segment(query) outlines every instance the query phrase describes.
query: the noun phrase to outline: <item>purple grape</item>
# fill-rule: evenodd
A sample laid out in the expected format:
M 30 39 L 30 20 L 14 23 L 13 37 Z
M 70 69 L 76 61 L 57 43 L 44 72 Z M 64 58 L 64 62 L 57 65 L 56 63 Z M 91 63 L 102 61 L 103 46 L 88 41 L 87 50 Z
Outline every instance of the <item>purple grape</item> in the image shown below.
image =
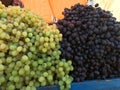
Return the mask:
M 72 61 L 74 68 L 74 72 L 73 70 L 70 74 L 72 77 L 73 75 L 74 81 L 78 82 L 91 79 L 103 79 L 115 77 L 120 77 L 120 37 L 119 39 L 120 33 L 120 22 L 117 22 L 115 17 L 112 16 L 111 12 L 107 11 L 101 9 L 97 3 L 95 6 L 96 7 L 89 6 L 85 6 L 78 4 L 75 5 L 70 8 L 71 9 L 65 8 L 65 9 L 63 13 L 64 17 L 61 21 L 60 19 L 57 24 L 56 24 L 58 28 L 63 35 L 63 39 L 61 42 L 61 49 L 62 53 L 61 58 L 63 58 L 68 59 Z

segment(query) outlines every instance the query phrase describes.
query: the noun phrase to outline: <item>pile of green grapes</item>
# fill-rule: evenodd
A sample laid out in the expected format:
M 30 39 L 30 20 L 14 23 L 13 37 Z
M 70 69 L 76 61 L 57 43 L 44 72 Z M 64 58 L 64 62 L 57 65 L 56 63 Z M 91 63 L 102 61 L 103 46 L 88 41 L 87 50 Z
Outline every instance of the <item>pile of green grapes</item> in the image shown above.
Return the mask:
M 54 25 L 50 26 L 46 23 L 40 18 L 39 17 L 28 10 L 27 9 L 23 9 L 19 7 L 14 7 L 10 6 L 6 8 L 0 2 L 0 90 L 36 90 L 36 87 L 42 86 L 53 85 L 60 85 L 60 89 L 63 90 L 69 90 L 70 86 L 70 82 L 71 83 L 73 79 L 69 76 L 69 72 L 73 70 L 72 64 L 71 61 L 67 61 L 64 59 L 60 59 L 60 55 L 61 55 L 59 42 L 62 40 L 62 35 L 56 28 Z

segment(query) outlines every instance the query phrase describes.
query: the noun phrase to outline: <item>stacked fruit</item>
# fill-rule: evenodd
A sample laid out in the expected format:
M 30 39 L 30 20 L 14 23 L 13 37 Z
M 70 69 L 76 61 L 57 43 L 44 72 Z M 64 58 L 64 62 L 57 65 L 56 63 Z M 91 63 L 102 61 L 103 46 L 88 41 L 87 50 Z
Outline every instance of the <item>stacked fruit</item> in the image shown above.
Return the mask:
M 40 18 L 29 11 L 25 9 L 21 9 L 20 7 L 11 7 L 5 8 L 0 2 L 0 90 L 36 90 L 36 87 L 40 86 L 53 85 L 60 85 L 61 90 L 67 90 L 70 88 L 70 84 L 73 78 L 69 76 L 69 72 L 73 69 L 71 61 L 67 61 L 64 59 L 60 59 L 61 51 L 59 50 L 60 46 L 58 42 L 62 40 L 62 34 L 59 33 L 59 32 L 54 25 L 50 26 L 47 24 Z
M 59 20 L 57 24 L 58 28 L 63 35 L 63 39 L 61 43 L 61 49 L 62 53 L 61 57 L 70 60 L 72 60 L 74 68 L 74 71 L 70 73 L 74 77 L 74 81 L 81 81 L 91 79 L 102 79 L 116 77 L 120 77 L 120 31 L 120 23 L 116 21 L 116 18 L 112 17 L 112 14 L 108 11 L 102 10 L 99 6 L 98 8 L 96 4 L 96 7 L 88 6 L 87 5 L 85 6 L 78 4 L 75 5 L 70 8 L 72 9 L 65 8 L 64 13 L 63 11 L 64 19 L 60 20 Z

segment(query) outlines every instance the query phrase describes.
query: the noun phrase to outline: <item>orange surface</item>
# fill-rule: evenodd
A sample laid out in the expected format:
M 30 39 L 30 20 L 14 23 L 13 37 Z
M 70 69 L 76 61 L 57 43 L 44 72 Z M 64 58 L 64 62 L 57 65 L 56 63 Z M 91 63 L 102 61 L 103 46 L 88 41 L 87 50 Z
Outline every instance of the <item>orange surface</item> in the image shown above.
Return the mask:
M 62 13 L 64 10 L 64 8 L 69 8 L 73 5 L 77 3 L 80 3 L 85 5 L 87 2 L 87 0 L 20 0 L 23 2 L 24 6 L 24 7 L 29 9 L 33 12 L 37 14 L 43 18 L 46 22 L 52 22 L 52 16 L 54 16 L 58 19 L 64 18 L 63 17 Z

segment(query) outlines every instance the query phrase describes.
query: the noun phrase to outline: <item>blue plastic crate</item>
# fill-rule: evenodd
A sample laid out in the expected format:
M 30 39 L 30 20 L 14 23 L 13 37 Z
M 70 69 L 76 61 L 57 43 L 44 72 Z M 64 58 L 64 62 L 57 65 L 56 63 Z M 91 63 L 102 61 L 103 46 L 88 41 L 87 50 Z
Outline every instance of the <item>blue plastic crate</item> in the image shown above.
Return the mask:
M 72 83 L 71 88 L 70 90 L 120 90 L 120 79 L 111 79 L 109 80 L 94 80 L 88 81 L 77 83 Z M 38 87 L 37 90 L 60 90 L 59 87 L 60 86 L 48 86 L 44 87 Z
M 48 86 L 38 87 L 37 90 L 60 90 L 59 86 L 55 85 L 53 86 Z
M 104 80 L 94 81 L 96 80 L 91 81 L 87 81 L 79 83 L 72 83 L 72 86 L 70 90 L 120 90 L 120 79 L 112 79 L 108 80 Z

